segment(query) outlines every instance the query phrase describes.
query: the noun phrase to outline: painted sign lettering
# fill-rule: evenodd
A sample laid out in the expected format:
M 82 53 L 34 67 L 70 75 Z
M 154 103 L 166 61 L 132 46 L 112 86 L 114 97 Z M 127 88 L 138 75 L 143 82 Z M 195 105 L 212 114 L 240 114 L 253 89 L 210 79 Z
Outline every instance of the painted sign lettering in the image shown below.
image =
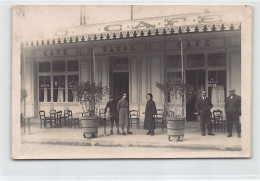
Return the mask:
M 189 48 L 198 47 L 202 47 L 204 46 L 209 47 L 210 45 L 210 40 L 202 40 L 204 41 L 198 40 L 193 41 L 187 40 L 189 41 L 183 41 L 183 48 Z M 181 48 L 181 43 L 179 40 L 176 44 L 178 48 Z
M 135 51 L 134 47 L 133 46 L 129 46 L 126 45 L 122 46 L 117 46 L 103 47 L 102 50 L 104 53 L 108 53 L 119 52 L 126 52 L 132 50 L 130 51 Z
M 58 56 L 67 55 L 67 49 L 58 49 L 56 50 L 45 50 L 43 53 L 44 56 Z

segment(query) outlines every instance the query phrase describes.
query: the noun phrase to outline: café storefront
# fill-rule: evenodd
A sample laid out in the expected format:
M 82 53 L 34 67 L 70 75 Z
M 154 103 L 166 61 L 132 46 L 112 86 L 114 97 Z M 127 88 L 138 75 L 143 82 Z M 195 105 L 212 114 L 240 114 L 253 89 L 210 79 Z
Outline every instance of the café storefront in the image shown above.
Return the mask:
M 202 15 L 192 15 L 184 17 L 167 17 L 152 19 L 136 20 L 83 27 L 77 27 L 55 31 L 50 39 L 38 40 L 23 43 L 21 56 L 22 88 L 28 92 L 25 100 L 26 114 L 37 116 L 39 110 L 49 111 L 52 107 L 58 110 L 70 109 L 76 112 L 82 111 L 79 103 L 75 101 L 71 88 L 71 81 L 85 81 L 93 79 L 111 88 L 115 99 L 119 99 L 125 91 L 129 96 L 130 109 L 135 109 L 142 113 L 145 109 L 147 93 L 152 93 L 158 108 L 162 108 L 164 100 L 161 92 L 156 86 L 156 82 L 161 82 L 172 76 L 181 78 L 182 72 L 181 44 L 183 50 L 184 80 L 194 86 L 198 93 L 202 90 L 206 90 L 214 105 L 213 109 L 224 109 L 224 104 L 228 89 L 232 88 L 236 89 L 237 94 L 241 95 L 241 26 L 239 22 L 225 22 L 224 14 L 206 14 Z M 196 98 L 186 105 L 187 120 L 196 120 L 194 107 Z M 109 97 L 105 97 L 99 107 L 104 107 Z M 167 100 L 170 104 L 179 100 L 174 98 Z M 88 32 L 90 28 L 93 33 Z

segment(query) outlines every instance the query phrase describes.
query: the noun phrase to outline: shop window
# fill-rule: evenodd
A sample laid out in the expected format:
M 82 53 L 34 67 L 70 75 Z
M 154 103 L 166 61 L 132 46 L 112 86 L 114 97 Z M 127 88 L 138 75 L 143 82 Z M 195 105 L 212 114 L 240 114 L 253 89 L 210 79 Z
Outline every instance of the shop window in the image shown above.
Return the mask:
M 212 101 L 213 105 L 216 104 L 223 104 L 225 103 L 226 91 L 226 71 L 224 70 L 220 70 L 222 71 L 208 71 L 208 94 Z
M 53 76 L 53 102 L 65 102 L 65 75 L 59 75 L 57 76 Z
M 72 90 L 72 83 L 74 82 L 78 82 L 79 80 L 79 76 L 77 75 L 68 75 L 68 102 L 77 102 L 76 97 L 74 97 Z
M 169 55 L 167 58 L 167 68 L 177 68 L 181 67 L 182 63 L 181 65 L 181 55 Z
M 79 67 L 78 60 L 72 60 L 67 62 L 68 66 L 68 71 L 78 71 L 79 69 Z
M 51 85 L 50 87 L 51 83 L 50 85 L 51 81 L 50 76 L 39 76 L 39 102 L 50 102 L 51 100 Z
M 52 71 L 55 72 L 64 72 L 65 70 L 65 61 L 53 61 L 52 64 Z
M 39 72 L 50 72 L 50 62 L 39 62 Z
M 209 54 L 208 55 L 208 66 L 225 66 L 226 64 L 226 54 L 224 53 L 211 53 Z
M 187 56 L 187 66 L 190 67 L 200 67 L 204 66 L 205 59 L 204 54 L 191 54 Z
M 77 60 L 74 60 L 70 61 L 53 61 L 50 66 L 50 62 L 39 62 L 39 102 L 75 102 L 74 98 L 72 94 L 72 90 L 71 83 L 69 82 L 75 81 L 79 81 L 79 75 L 75 73 L 75 72 L 79 70 L 79 64 Z M 66 72 L 65 67 L 66 63 L 68 67 L 68 68 Z M 73 70 L 73 76 L 72 74 L 71 76 L 72 72 Z

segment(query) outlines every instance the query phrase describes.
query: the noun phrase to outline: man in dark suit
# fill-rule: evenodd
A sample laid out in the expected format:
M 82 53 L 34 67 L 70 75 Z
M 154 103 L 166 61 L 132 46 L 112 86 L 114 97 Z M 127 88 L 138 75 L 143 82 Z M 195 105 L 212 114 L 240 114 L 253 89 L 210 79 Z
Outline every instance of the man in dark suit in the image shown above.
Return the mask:
M 233 89 L 229 90 L 230 96 L 226 99 L 225 108 L 227 122 L 228 136 L 226 137 L 232 137 L 232 133 L 233 121 L 235 124 L 238 135 L 238 137 L 241 137 L 241 126 L 239 122 L 239 117 L 241 114 L 241 97 L 235 94 L 235 90 Z
M 210 135 L 214 136 L 216 134 L 213 134 L 212 129 L 212 123 L 210 117 L 211 113 L 210 109 L 214 106 L 213 105 L 208 97 L 206 97 L 206 91 L 203 90 L 202 92 L 202 96 L 198 98 L 197 102 L 196 103 L 195 107 L 200 117 L 200 121 L 201 125 L 202 136 L 205 136 L 206 134 L 205 128 L 205 124 L 207 124 L 208 131 L 208 135 Z

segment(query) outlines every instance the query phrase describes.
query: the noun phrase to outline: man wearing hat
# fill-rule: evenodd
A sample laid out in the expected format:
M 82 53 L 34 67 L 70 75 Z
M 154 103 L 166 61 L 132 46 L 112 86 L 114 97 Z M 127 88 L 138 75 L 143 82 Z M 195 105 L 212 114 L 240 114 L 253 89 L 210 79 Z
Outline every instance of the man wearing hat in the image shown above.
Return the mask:
M 241 97 L 235 94 L 235 90 L 234 89 L 230 89 L 229 91 L 230 95 L 231 96 L 227 97 L 225 105 L 225 109 L 227 122 L 228 136 L 226 137 L 232 137 L 232 133 L 233 121 L 235 124 L 238 135 L 238 137 L 241 137 L 241 126 L 239 122 L 239 117 L 241 114 Z
M 110 114 L 111 118 L 110 116 L 111 129 L 110 134 L 113 135 L 113 128 L 114 122 L 115 122 L 117 129 L 117 134 L 120 135 L 122 134 L 119 131 L 119 121 L 118 117 L 117 104 L 112 95 L 111 97 L 110 95 L 109 100 L 109 101 L 106 106 L 105 109 L 104 113 L 106 114 L 108 107 L 110 111 Z

